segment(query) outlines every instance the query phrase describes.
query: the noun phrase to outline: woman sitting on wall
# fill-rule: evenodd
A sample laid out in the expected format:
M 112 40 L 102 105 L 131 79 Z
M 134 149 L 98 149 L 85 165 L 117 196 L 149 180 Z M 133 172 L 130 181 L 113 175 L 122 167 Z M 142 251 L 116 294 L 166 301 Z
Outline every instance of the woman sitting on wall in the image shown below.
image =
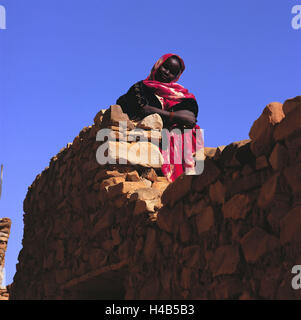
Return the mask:
M 156 62 L 147 78 L 134 84 L 127 93 L 119 98 L 116 103 L 122 107 L 123 112 L 127 113 L 132 120 L 142 119 L 148 115 L 156 113 L 160 115 L 163 121 L 164 128 L 168 129 L 167 139 L 169 143 L 169 148 L 160 148 L 164 161 L 161 169 L 163 173 L 169 181 L 173 181 L 184 172 L 187 174 L 193 174 L 195 165 L 193 158 L 193 154 L 198 150 L 204 146 L 202 135 L 196 131 L 201 128 L 196 124 L 196 120 L 198 113 L 198 105 L 194 95 L 190 93 L 181 85 L 176 83 L 185 69 L 184 61 L 177 54 L 165 54 Z M 180 129 L 180 133 L 173 130 L 174 128 Z

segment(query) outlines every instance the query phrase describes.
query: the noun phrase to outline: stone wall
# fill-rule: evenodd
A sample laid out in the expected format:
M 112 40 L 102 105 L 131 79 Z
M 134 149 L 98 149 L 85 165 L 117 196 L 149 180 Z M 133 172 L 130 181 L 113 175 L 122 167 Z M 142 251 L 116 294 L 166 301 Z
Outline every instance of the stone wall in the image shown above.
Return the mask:
M 5 268 L 5 254 L 9 237 L 11 225 L 11 220 L 8 218 L 0 218 L 0 300 L 7 300 L 9 295 L 6 287 L 4 281 L 5 271 L 4 266 Z
M 200 175 L 180 177 L 171 184 L 163 177 L 159 166 L 151 166 L 144 163 L 119 165 L 99 165 L 94 157 L 101 143 L 94 140 L 99 128 L 111 128 L 122 144 L 126 143 L 123 150 L 129 150 L 130 143 L 124 141 L 125 135 L 130 136 L 130 130 L 137 127 L 161 129 L 160 119 L 153 115 L 150 122 L 138 123 L 129 121 L 118 107 L 111 107 L 103 116 L 103 110 L 95 117 L 93 126 L 83 129 L 73 142 L 52 159 L 49 166 L 36 179 L 28 191 L 24 204 L 24 238 L 16 273 L 11 289 L 11 299 L 271 299 L 300 299 L 300 292 L 292 289 L 292 267 L 301 263 L 301 96 L 283 103 L 271 103 L 264 109 L 262 114 L 253 124 L 248 139 L 217 148 L 206 148 L 204 172 Z M 117 133 L 116 124 L 121 120 L 127 124 L 123 134 Z M 143 150 L 150 148 L 149 143 L 132 142 L 132 146 L 136 144 Z M 150 131 L 144 134 L 150 139 Z

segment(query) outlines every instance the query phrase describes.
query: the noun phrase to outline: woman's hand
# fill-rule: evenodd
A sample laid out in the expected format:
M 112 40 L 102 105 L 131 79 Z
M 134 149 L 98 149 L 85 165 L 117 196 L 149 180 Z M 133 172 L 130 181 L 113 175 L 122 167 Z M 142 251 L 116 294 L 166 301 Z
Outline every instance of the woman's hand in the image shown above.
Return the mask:
M 185 125 L 192 128 L 195 124 L 196 122 L 196 118 L 193 112 L 192 112 L 188 110 L 178 110 L 180 111 L 175 111 L 173 116 L 172 121 L 173 123 L 177 123 Z

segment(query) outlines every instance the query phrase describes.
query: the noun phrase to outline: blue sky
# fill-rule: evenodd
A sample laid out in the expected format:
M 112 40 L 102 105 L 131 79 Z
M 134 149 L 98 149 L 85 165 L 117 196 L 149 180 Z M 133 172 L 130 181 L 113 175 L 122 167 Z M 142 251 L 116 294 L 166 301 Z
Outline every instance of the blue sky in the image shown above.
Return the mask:
M 157 59 L 165 53 L 178 53 L 184 60 L 187 68 L 178 82 L 195 94 L 199 105 L 198 123 L 204 130 L 205 146 L 214 147 L 249 138 L 248 133 L 253 122 L 258 118 L 266 104 L 300 95 L 301 83 L 300 71 L 301 29 L 295 30 L 291 27 L 292 7 L 301 1 L 249 0 L 189 0 L 183 1 L 107 0 L 0 0 L 0 5 L 5 6 L 7 14 L 7 30 L 0 30 L 0 163 L 4 163 L 4 175 L 3 192 L 0 202 L 0 217 L 12 218 L 12 227 L 6 257 L 6 284 L 12 283 L 23 234 L 23 202 L 28 188 L 36 177 L 49 163 L 50 158 L 75 137 L 83 127 L 91 125 L 95 114 L 101 109 L 108 107 L 134 83 L 146 78 Z

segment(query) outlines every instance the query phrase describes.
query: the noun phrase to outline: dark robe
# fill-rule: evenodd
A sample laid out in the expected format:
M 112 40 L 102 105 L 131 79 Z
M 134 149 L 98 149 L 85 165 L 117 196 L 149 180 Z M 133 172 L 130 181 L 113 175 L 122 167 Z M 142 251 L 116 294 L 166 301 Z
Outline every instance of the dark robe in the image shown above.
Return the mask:
M 120 105 L 124 113 L 127 113 L 130 119 L 142 119 L 146 116 L 143 111 L 143 107 L 146 105 L 150 105 L 159 109 L 162 109 L 162 105 L 158 99 L 155 95 L 153 89 L 146 86 L 143 81 L 139 81 L 132 86 L 128 91 L 128 92 L 117 99 L 116 104 Z M 181 102 L 168 109 L 170 111 L 188 110 L 193 112 L 197 119 L 198 111 L 198 104 L 194 99 L 190 98 L 183 98 Z M 165 128 L 165 122 L 164 125 Z

